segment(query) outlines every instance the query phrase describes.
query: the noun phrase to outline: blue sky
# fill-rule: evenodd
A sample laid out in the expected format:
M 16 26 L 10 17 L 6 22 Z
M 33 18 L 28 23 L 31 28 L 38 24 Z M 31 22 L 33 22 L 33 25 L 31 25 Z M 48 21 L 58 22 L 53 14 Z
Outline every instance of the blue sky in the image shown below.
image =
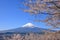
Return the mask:
M 28 23 L 32 23 L 37 26 L 41 27 L 45 27 L 45 24 L 37 22 L 34 22 L 33 19 L 35 18 L 28 13 L 26 13 L 21 10 L 20 9 L 20 5 L 21 5 L 19 0 L 0 0 L 0 30 L 4 30 L 16 28 L 20 27 L 25 24 Z M 23 6 L 22 5 L 22 7 L 23 7 Z

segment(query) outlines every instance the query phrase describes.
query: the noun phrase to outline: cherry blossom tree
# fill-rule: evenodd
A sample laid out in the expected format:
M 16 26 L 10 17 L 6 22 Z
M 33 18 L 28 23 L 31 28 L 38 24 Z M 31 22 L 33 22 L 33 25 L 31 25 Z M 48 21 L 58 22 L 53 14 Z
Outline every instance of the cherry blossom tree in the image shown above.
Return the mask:
M 26 9 L 24 9 L 24 12 L 27 12 L 36 16 L 37 17 L 38 16 L 39 19 L 35 19 L 35 21 L 37 21 L 37 22 L 45 22 L 46 24 L 56 28 L 60 27 L 60 0 L 26 0 L 23 2 L 23 4 L 25 7 L 28 7 Z M 41 15 L 45 15 L 43 16 L 45 19 L 42 18 L 42 19 L 40 19 L 41 18 Z M 43 20 L 42 19 L 43 19 Z

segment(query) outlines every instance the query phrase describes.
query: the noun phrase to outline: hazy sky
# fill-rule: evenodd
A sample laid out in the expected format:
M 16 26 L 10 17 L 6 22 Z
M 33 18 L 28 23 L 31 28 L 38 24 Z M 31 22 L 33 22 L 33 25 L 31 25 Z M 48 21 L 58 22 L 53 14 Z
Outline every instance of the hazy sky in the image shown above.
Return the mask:
M 0 0 L 0 30 L 4 30 L 16 28 L 20 27 L 25 24 L 27 23 L 31 23 L 37 26 L 41 27 L 45 27 L 46 26 L 42 23 L 36 22 L 33 21 L 34 17 L 31 16 L 31 15 L 20 10 L 20 7 L 21 5 L 19 0 Z M 23 6 L 22 5 L 22 7 L 23 7 Z

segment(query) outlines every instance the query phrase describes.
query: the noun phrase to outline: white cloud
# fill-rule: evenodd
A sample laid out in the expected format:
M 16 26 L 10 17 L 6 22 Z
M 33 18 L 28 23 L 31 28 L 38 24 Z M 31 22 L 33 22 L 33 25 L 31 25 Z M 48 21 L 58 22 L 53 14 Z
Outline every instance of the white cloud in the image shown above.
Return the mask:
M 32 23 L 28 23 L 22 26 L 23 27 L 32 27 L 33 29 L 34 25 Z

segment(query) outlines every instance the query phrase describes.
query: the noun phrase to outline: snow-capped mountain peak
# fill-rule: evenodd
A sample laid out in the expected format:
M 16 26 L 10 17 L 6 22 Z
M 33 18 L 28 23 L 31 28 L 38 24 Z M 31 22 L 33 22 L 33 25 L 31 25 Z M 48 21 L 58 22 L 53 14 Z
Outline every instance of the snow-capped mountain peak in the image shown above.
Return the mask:
M 28 23 L 22 26 L 23 27 L 29 27 L 33 28 L 35 26 L 31 23 Z

